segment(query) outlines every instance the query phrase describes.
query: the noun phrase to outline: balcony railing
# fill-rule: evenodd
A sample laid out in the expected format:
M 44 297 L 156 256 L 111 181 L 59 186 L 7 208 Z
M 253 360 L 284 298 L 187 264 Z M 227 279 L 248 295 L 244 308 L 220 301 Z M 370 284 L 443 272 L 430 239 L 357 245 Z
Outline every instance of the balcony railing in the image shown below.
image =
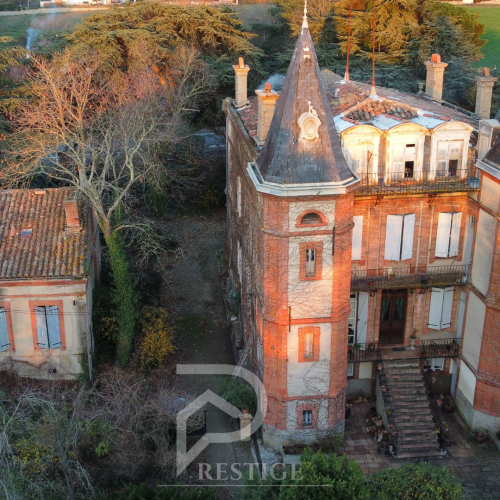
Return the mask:
M 415 172 L 409 169 L 405 172 L 383 174 L 385 175 L 357 173 L 361 180 L 355 193 L 357 196 L 370 195 L 385 195 L 405 193 L 432 193 L 449 192 L 474 191 L 479 189 L 479 180 L 475 175 L 475 169 L 451 169 L 429 172 Z
M 351 271 L 351 291 L 399 288 L 408 288 L 436 286 L 451 286 L 465 284 L 468 276 L 468 265 L 453 265 L 449 266 L 426 266 L 399 268 L 369 269 Z
M 370 343 L 360 343 L 348 344 L 348 363 L 372 362 L 382 359 L 381 353 L 378 347 L 378 344 L 374 342 Z
M 446 339 L 426 340 L 422 340 L 420 346 L 421 357 L 428 358 L 459 357 L 461 350 L 461 338 L 444 338 Z

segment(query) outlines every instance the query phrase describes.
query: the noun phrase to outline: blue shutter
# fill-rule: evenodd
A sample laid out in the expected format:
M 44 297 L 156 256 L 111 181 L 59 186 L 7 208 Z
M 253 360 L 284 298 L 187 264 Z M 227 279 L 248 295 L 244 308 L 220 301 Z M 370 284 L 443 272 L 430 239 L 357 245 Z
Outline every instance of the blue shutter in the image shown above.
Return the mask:
M 48 349 L 48 336 L 46 318 L 46 314 L 45 307 L 41 307 L 35 306 L 34 311 L 35 309 L 36 325 L 37 329 L 38 345 L 39 348 Z
M 49 347 L 52 348 L 57 348 L 61 347 L 61 339 L 59 323 L 59 314 L 57 306 L 46 306 L 46 314 L 48 331 Z
M 7 323 L 6 312 L 5 308 L 0 308 L 0 351 L 4 351 L 9 350 L 10 346 Z

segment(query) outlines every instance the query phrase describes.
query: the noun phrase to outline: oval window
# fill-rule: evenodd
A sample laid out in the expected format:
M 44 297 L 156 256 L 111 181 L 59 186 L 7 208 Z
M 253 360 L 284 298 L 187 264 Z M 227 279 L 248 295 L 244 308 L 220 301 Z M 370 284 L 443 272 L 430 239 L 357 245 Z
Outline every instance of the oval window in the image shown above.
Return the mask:
M 310 119 L 305 122 L 304 127 L 304 131 L 307 136 L 314 136 L 317 132 L 317 125 L 315 121 L 311 119 Z
M 319 214 L 312 212 L 304 215 L 301 220 L 301 224 L 309 224 L 307 225 L 314 224 L 320 224 L 323 222 Z

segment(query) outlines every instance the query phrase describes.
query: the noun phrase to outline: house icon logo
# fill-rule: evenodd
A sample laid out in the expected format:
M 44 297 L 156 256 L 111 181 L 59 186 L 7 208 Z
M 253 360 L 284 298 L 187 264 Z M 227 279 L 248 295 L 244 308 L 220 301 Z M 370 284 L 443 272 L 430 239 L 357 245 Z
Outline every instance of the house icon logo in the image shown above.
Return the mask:
M 177 439 L 176 468 L 176 475 L 179 476 L 210 443 L 228 443 L 242 441 L 249 438 L 263 424 L 267 409 L 267 396 L 264 386 L 258 377 L 247 369 L 231 365 L 219 364 L 177 364 L 177 375 L 227 375 L 241 378 L 252 386 L 257 396 L 257 410 L 249 428 L 236 431 L 218 433 L 208 432 L 187 452 L 187 422 L 190 417 L 209 403 L 235 418 L 240 417 L 241 411 L 210 390 L 206 391 L 183 409 L 177 413 L 176 421 Z

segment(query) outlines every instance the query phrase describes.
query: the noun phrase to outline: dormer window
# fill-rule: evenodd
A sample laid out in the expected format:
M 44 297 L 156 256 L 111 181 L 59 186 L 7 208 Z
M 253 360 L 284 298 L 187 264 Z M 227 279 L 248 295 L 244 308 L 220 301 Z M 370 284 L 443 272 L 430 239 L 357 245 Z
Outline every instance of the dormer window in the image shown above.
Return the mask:
M 300 222 L 300 224 L 307 225 L 311 225 L 322 224 L 322 220 L 321 216 L 317 213 L 313 212 L 309 213 L 308 213 L 303 216 Z
M 30 228 L 26 228 L 21 230 L 21 237 L 24 238 L 32 236 L 32 229 Z

